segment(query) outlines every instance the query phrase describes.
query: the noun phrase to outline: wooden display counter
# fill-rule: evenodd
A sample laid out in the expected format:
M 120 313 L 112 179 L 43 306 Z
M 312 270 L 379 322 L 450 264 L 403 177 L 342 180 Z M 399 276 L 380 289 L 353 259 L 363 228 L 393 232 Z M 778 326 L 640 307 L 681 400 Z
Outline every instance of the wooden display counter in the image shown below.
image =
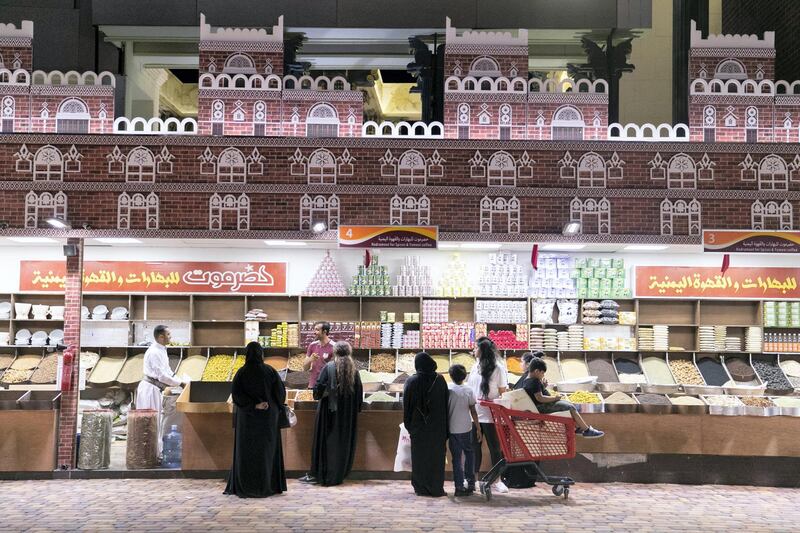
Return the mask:
M 27 392 L 15 391 L 1 391 L 0 399 L 0 472 L 52 472 L 56 467 L 56 445 L 58 433 L 58 410 L 60 406 L 60 394 L 46 391 Z
M 800 457 L 800 419 L 785 416 L 767 417 L 696 415 L 606 414 L 584 415 L 586 421 L 607 433 L 603 439 L 577 439 L 577 453 L 665 454 L 773 457 Z M 185 419 L 183 441 L 183 469 L 188 470 L 225 470 L 231 467 L 233 440 L 232 415 L 223 413 L 188 413 Z M 353 471 L 392 472 L 402 411 L 369 410 L 365 408 L 359 417 L 357 448 Z M 288 471 L 306 471 L 310 463 L 315 411 L 297 410 L 298 426 L 281 431 L 285 466 Z M 484 458 L 489 455 L 484 443 Z

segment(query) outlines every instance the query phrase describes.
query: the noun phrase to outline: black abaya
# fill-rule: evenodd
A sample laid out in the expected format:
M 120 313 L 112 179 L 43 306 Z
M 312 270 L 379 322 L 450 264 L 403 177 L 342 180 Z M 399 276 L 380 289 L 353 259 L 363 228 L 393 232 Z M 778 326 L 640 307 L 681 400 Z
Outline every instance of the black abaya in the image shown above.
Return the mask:
M 357 435 L 357 418 L 362 406 L 363 392 L 360 376 L 356 372 L 353 392 L 338 391 L 333 399 L 329 389 L 335 374 L 335 363 L 331 362 L 326 365 L 321 372 L 314 390 L 314 397 L 320 400 L 317 409 L 314 433 L 311 468 L 308 474 L 318 479 L 320 485 L 328 486 L 339 485 L 351 471 L 355 456 Z M 331 410 L 330 401 L 336 401 L 335 410 Z M 326 390 L 330 393 L 325 395 Z
M 523 466 L 507 466 L 502 476 L 502 481 L 510 488 L 530 488 L 535 486 L 535 482 L 536 474 L 534 469 Z M 514 386 L 514 390 L 522 389 L 524 382 L 528 377 L 526 373 L 525 375 L 521 376 Z
M 412 474 L 412 485 L 417 495 L 438 497 L 445 495 L 444 488 L 448 406 L 448 389 L 444 378 L 435 374 L 435 365 L 432 373 L 419 373 L 409 377 L 404 386 L 404 424 L 411 438 Z
M 265 497 L 287 491 L 282 450 L 281 434 L 279 427 L 279 411 L 285 403 L 286 395 L 285 388 L 276 371 L 268 365 L 255 365 L 247 364 L 237 372 L 232 384 L 232 398 L 235 405 L 234 421 L 235 427 L 233 463 L 229 476 L 225 494 L 234 494 L 240 497 Z M 265 400 L 270 406 L 265 410 L 259 410 L 254 407 Z

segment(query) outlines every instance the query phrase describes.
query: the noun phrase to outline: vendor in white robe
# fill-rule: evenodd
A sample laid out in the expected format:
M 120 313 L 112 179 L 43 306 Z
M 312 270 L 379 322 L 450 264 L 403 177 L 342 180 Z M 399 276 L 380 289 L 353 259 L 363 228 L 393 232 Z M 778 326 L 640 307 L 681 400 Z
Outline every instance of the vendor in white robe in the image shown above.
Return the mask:
M 167 326 L 160 325 L 154 328 L 154 341 L 149 347 L 144 355 L 143 368 L 144 378 L 138 385 L 135 403 L 137 409 L 151 409 L 157 412 L 159 434 L 158 445 L 159 455 L 161 452 L 162 444 L 161 440 L 162 392 L 168 387 L 183 385 L 185 382 L 178 378 L 170 368 L 166 345 L 170 342 L 171 334 Z

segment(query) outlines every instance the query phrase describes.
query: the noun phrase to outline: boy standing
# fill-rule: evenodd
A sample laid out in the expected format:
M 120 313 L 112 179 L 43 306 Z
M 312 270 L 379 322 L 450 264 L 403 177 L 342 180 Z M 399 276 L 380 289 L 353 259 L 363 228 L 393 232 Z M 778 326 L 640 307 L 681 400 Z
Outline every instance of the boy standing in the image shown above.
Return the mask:
M 467 376 L 465 366 L 456 364 L 450 367 L 449 374 L 453 382 L 449 385 L 448 406 L 448 418 L 449 444 L 452 456 L 453 472 L 456 497 L 471 495 L 475 490 L 475 466 L 472 434 L 473 428 L 479 428 L 478 417 L 475 407 L 476 401 L 472 388 L 462 385 Z M 481 435 L 477 430 L 477 445 L 480 446 Z M 466 490 L 464 486 L 465 477 L 468 484 Z
M 531 398 L 541 414 L 550 414 L 563 411 L 569 411 L 576 424 L 576 433 L 586 438 L 598 438 L 604 436 L 604 432 L 595 429 L 585 422 L 572 403 L 558 396 L 551 396 L 547 390 L 547 381 L 544 376 L 547 370 L 547 363 L 539 357 L 534 357 L 530 362 L 528 379 L 525 380 L 523 388 Z

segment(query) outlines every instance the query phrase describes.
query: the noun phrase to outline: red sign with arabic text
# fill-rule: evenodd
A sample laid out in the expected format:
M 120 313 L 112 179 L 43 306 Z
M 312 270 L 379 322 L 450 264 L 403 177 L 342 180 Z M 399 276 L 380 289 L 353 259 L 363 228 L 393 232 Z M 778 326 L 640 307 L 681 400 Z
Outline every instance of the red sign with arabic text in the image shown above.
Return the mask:
M 800 278 L 800 268 L 772 267 L 731 267 L 723 274 L 718 267 L 636 266 L 636 297 L 685 298 L 770 299 L 793 299 L 800 298 L 800 290 L 797 283 Z
M 89 261 L 84 263 L 83 291 L 90 292 L 162 293 L 248 293 L 281 294 L 287 291 L 287 264 L 282 262 L 145 262 Z M 20 261 L 20 291 L 30 291 L 63 292 L 66 264 L 62 261 Z

